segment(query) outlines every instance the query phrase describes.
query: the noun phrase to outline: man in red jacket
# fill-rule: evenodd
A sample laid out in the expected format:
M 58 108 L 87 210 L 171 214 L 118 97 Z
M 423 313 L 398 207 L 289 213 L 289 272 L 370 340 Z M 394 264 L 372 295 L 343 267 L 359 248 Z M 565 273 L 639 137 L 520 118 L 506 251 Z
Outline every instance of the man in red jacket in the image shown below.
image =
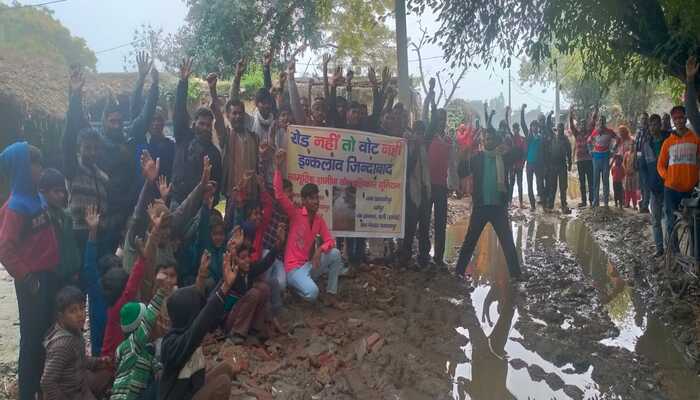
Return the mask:
M 12 190 L 9 198 L 0 211 L 0 262 L 14 279 L 20 320 L 20 348 L 18 374 L 19 400 L 34 399 L 40 388 L 40 380 L 43 369 L 44 351 L 42 341 L 53 319 L 53 300 L 56 292 L 54 270 L 60 261 L 57 240 L 49 218 L 47 203 L 37 190 L 37 185 L 42 171 L 40 151 L 26 142 L 18 142 L 7 147 L 0 155 L 0 171 L 9 176 Z

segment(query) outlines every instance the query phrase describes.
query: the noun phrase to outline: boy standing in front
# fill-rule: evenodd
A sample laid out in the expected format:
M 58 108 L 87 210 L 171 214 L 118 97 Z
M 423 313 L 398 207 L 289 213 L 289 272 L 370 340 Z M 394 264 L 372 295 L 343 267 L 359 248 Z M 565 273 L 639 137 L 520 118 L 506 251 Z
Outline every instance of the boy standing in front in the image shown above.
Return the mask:
M 25 142 L 18 142 L 7 147 L 0 155 L 0 171 L 10 177 L 11 189 L 10 197 L 0 211 L 0 262 L 14 279 L 20 322 L 20 348 L 18 372 L 19 400 L 34 399 L 39 390 L 44 354 L 42 340 L 53 318 L 54 285 L 55 281 L 54 270 L 59 262 L 59 255 L 57 239 L 49 218 L 46 201 L 38 194 L 37 187 L 42 172 L 41 151 Z

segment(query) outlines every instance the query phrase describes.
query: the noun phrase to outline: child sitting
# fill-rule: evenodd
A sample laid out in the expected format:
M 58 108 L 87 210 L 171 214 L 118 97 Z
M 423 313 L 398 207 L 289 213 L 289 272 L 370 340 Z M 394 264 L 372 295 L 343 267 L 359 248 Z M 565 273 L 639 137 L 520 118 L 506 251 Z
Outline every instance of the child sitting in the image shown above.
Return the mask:
M 621 156 L 615 155 L 612 161 L 611 173 L 613 180 L 613 186 L 615 205 L 620 208 L 624 207 L 623 206 L 624 200 L 624 191 L 623 186 L 624 174 L 623 160 Z
M 277 255 L 282 251 L 286 237 L 286 231 L 284 225 L 279 225 L 277 232 L 277 245 L 266 254 L 264 258 L 254 263 L 250 262 L 251 247 L 238 241 L 232 242 L 235 249 L 235 258 L 239 271 L 238 276 L 233 284 L 227 300 L 228 304 L 233 304 L 233 308 L 226 319 L 225 328 L 234 344 L 241 344 L 245 342 L 250 331 L 258 334 L 258 338 L 263 341 L 269 337 L 265 324 L 268 317 L 267 313 L 268 303 L 270 299 L 270 287 L 266 281 L 257 279 L 267 271 L 277 259 Z
M 159 272 L 156 277 L 158 289 L 148 305 L 134 302 L 125 304 L 120 311 L 120 324 L 126 338 L 117 348 L 115 358 L 117 369 L 110 399 L 115 400 L 150 399 L 154 398 L 156 386 L 154 382 L 157 363 L 155 357 L 155 350 L 151 344 L 156 321 L 159 315 L 163 301 L 173 288 L 173 281 L 163 272 Z
M 224 311 L 224 301 L 237 276 L 238 270 L 233 264 L 233 257 L 227 252 L 223 259 L 222 271 L 223 279 L 205 303 L 204 294 L 200 288 L 193 286 L 178 289 L 168 298 L 167 307 L 172 323 L 171 329 L 162 340 L 161 359 L 163 368 L 160 380 L 158 397 L 162 400 L 182 400 L 195 398 L 207 400 L 227 399 L 230 394 L 233 371 L 230 365 L 224 363 L 220 364 L 207 373 L 205 360 L 201 345 L 206 334 L 215 326 Z
M 86 317 L 84 296 L 80 290 L 73 286 L 68 286 L 60 290 L 56 298 L 56 307 L 57 315 L 55 324 L 49 331 L 44 342 L 46 350 L 46 359 L 41 382 L 41 387 L 44 400 L 59 400 L 70 399 L 93 400 L 101 397 L 108 386 L 111 379 L 111 372 L 109 358 L 105 357 L 100 358 L 88 357 L 85 353 L 85 344 L 82 333 Z

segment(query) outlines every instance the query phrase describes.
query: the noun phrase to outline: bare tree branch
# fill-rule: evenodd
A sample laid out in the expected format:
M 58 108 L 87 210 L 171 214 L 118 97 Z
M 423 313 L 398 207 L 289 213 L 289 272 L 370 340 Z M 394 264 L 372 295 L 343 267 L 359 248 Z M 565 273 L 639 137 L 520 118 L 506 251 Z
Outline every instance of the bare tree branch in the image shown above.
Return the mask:
M 458 87 L 460 82 L 463 78 L 467 71 L 468 67 L 469 66 L 465 66 L 456 80 L 452 78 L 452 87 L 451 91 L 449 95 L 445 100 L 444 107 L 447 107 L 452 99 Z
M 414 47 L 414 52 L 416 52 L 418 60 L 419 72 L 421 80 L 421 85 L 426 96 L 428 93 L 428 89 L 425 80 L 423 68 L 421 50 L 424 45 L 428 40 L 428 36 L 427 29 L 422 26 L 419 21 L 419 29 L 422 34 L 420 39 L 418 43 L 411 41 L 410 45 Z

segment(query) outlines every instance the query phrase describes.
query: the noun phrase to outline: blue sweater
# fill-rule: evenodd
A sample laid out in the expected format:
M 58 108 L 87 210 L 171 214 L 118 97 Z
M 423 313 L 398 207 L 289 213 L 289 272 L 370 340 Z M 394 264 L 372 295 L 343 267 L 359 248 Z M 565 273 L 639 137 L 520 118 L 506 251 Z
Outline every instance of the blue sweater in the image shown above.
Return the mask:
M 97 244 L 93 241 L 87 241 L 84 256 L 84 266 L 81 275 L 83 286 L 87 288 L 87 293 L 89 297 L 89 310 L 90 336 L 92 356 L 96 357 L 100 356 L 107 317 L 107 307 L 99 281 L 99 275 L 97 271 Z
M 540 162 L 541 136 L 532 136 L 528 138 L 527 143 L 527 161 L 528 165 L 537 166 Z

